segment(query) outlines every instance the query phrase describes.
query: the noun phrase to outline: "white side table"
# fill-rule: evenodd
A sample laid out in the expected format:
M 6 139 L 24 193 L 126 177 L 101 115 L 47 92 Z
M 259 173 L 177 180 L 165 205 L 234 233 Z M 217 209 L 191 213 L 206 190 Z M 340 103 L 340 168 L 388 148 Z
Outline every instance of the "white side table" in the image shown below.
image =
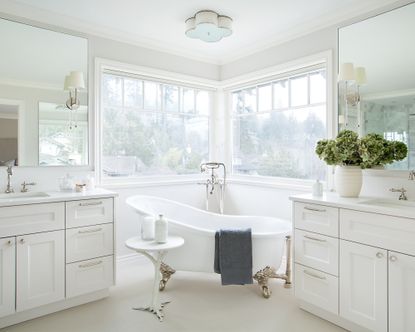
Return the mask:
M 156 315 L 160 322 L 163 320 L 163 308 L 168 302 L 160 303 L 159 298 L 159 286 L 161 278 L 160 269 L 162 260 L 169 250 L 180 247 L 184 244 L 184 238 L 177 236 L 168 236 L 167 242 L 162 244 L 157 243 L 154 241 L 145 241 L 138 237 L 129 238 L 125 243 L 126 247 L 144 255 L 154 264 L 155 273 L 154 278 L 154 282 L 152 296 L 152 301 L 150 306 L 146 307 L 132 308 L 138 310 L 147 311 Z

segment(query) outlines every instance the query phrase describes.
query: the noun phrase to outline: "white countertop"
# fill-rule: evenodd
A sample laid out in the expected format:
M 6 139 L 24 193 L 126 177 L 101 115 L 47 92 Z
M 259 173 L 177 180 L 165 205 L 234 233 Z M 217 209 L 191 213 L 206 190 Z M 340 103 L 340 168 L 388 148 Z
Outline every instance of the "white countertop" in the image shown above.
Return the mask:
M 407 200 L 408 204 L 413 204 L 413 206 L 402 206 L 396 207 L 366 204 L 364 203 L 373 200 L 382 200 L 393 201 L 393 199 L 378 197 L 363 196 L 356 198 L 347 198 L 339 197 L 337 193 L 333 193 L 325 193 L 320 197 L 313 196 L 312 194 L 306 194 L 290 196 L 290 200 L 297 202 L 322 205 L 361 211 L 408 218 L 415 218 L 415 202 Z M 397 197 L 396 200 L 398 202 Z
M 48 191 L 41 191 L 49 196 L 35 197 L 23 197 L 13 198 L 13 194 L 10 194 L 10 199 L 6 198 L 0 199 L 0 207 L 24 205 L 42 203 L 58 202 L 67 201 L 72 201 L 85 199 L 104 198 L 116 197 L 118 194 L 114 192 L 105 189 L 99 188 L 95 188 L 97 189 L 82 192 L 78 192 Z M 20 194 L 18 191 L 16 194 Z M 30 194 L 30 192 L 27 193 Z

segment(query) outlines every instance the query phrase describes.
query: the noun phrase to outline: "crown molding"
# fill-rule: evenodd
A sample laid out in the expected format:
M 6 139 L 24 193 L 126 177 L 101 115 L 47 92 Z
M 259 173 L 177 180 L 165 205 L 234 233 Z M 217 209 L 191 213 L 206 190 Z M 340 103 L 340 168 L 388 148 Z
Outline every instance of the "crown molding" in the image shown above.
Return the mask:
M 5 18 L 18 21 L 22 19 L 31 21 L 26 23 L 62 32 L 70 33 L 75 32 L 76 35 L 84 37 L 93 36 L 109 39 L 120 42 L 145 48 L 152 50 L 186 58 L 195 61 L 218 65 L 220 61 L 215 57 L 211 57 L 207 56 L 201 52 L 195 52 L 178 48 L 172 44 L 167 44 L 166 42 L 158 41 L 139 35 L 119 30 L 102 25 L 91 24 L 87 22 L 65 15 L 58 14 L 54 12 L 37 8 L 37 7 L 19 3 L 9 0 L 2 0 L 0 7 L 0 12 L 4 14 Z M 61 28 L 65 29 L 67 31 L 62 31 Z
M 224 65 L 272 48 L 285 43 L 310 34 L 326 28 L 339 26 L 343 23 L 353 19 L 358 21 L 369 14 L 393 4 L 399 2 L 399 0 L 379 0 L 370 4 L 363 3 L 359 6 L 354 6 L 348 11 L 328 16 L 323 19 L 316 19 L 297 26 L 295 27 L 268 38 L 268 42 L 259 42 L 245 46 L 247 51 L 242 52 L 239 50 L 224 56 L 219 63 L 220 65 Z
M 107 26 L 91 24 L 81 20 L 64 15 L 57 14 L 51 11 L 40 9 L 34 6 L 18 3 L 11 0 L 2 0 L 0 11 L 8 15 L 12 15 L 11 19 L 17 19 L 21 18 L 45 24 L 52 28 L 60 27 L 75 32 L 78 34 L 97 36 L 177 56 L 188 58 L 192 60 L 221 66 L 238 60 L 256 53 L 261 52 L 287 42 L 307 35 L 313 32 L 333 26 L 338 25 L 349 20 L 363 17 L 374 11 L 384 8 L 390 9 L 391 5 L 402 3 L 402 0 L 378 0 L 367 3 L 362 1 L 361 5 L 351 7 L 348 11 L 344 11 L 334 15 L 327 15 L 303 24 L 299 25 L 294 28 L 267 38 L 267 42 L 259 42 L 239 47 L 237 51 L 231 52 L 220 57 L 207 56 L 201 52 L 196 52 L 186 49 L 179 49 L 174 45 L 159 41 L 156 41 L 143 36 L 107 27 Z M 246 51 L 241 51 L 244 47 Z

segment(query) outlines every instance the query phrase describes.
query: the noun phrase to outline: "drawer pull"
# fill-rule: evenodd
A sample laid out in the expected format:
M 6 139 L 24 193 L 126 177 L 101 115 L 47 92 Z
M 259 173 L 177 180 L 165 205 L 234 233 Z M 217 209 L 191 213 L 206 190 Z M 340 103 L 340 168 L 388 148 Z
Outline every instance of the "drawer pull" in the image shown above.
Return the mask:
M 24 244 L 25 242 L 24 238 L 21 238 L 20 241 L 21 244 Z
M 327 211 L 325 209 L 321 209 L 308 207 L 307 206 L 303 208 L 306 210 L 317 212 L 321 212 L 322 213 Z
M 321 242 L 327 242 L 327 240 L 323 239 L 316 238 L 308 235 L 304 235 L 304 238 L 308 238 L 307 239 L 316 241 Z
M 380 252 L 378 252 L 377 254 L 376 252 L 376 257 L 380 259 L 381 258 L 383 258 L 384 254 Z
M 93 233 L 97 232 L 102 231 L 103 228 L 97 228 L 95 229 L 83 230 L 79 230 L 78 233 L 81 234 Z
M 81 268 L 86 268 L 102 264 L 103 262 L 104 261 L 100 260 L 99 261 L 87 263 L 85 264 L 79 264 L 78 267 Z
M 79 203 L 79 206 L 93 206 L 100 205 L 104 202 L 100 201 L 96 201 L 98 202 L 91 202 Z
M 310 276 L 321 280 L 325 280 L 326 278 L 327 277 L 317 275 L 306 270 L 303 270 L 304 273 Z
M 12 246 L 13 243 L 12 240 L 8 240 L 6 244 L 9 246 Z

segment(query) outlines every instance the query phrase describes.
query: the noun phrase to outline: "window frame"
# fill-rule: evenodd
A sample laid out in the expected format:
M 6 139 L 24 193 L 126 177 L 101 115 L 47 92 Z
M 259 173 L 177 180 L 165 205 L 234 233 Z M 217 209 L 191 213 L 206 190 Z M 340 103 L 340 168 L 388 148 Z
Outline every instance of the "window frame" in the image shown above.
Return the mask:
M 190 182 L 194 183 L 200 178 L 199 174 L 153 175 L 140 175 L 132 177 L 121 177 L 111 178 L 103 176 L 102 167 L 102 152 L 103 134 L 102 118 L 103 114 L 102 99 L 102 85 L 103 75 L 107 72 L 118 73 L 124 77 L 132 76 L 132 78 L 154 82 L 164 85 L 173 85 L 181 87 L 178 97 L 180 101 L 183 88 L 187 88 L 206 91 L 209 93 L 210 103 L 207 115 L 199 115 L 208 119 L 208 148 L 209 158 L 213 154 L 212 149 L 213 142 L 211 138 L 212 132 L 213 94 L 216 90 L 216 85 L 214 80 L 202 79 L 187 75 L 128 64 L 106 59 L 96 58 L 95 63 L 95 125 L 95 149 L 94 153 L 95 157 L 95 176 L 97 183 L 109 187 L 121 187 L 159 185 L 175 183 L 185 184 Z M 143 107 L 140 111 L 154 114 L 159 113 L 178 116 L 200 116 L 196 114 L 182 112 L 180 102 L 177 111 L 169 111 L 153 109 L 144 109 L 144 93 L 143 95 Z M 197 93 L 194 93 L 195 105 Z M 161 96 L 160 100 L 163 105 L 163 97 Z
M 254 86 L 258 86 L 282 80 L 291 76 L 299 76 L 314 69 L 324 69 L 326 73 L 326 99 L 325 103 L 318 103 L 326 105 L 326 134 L 327 138 L 332 138 L 336 136 L 337 132 L 337 110 L 333 101 L 338 99 L 334 88 L 333 63 L 333 57 L 331 49 L 323 52 L 295 60 L 269 68 L 251 73 L 228 81 L 223 84 L 228 100 L 227 107 L 228 127 L 231 139 L 227 147 L 229 154 L 226 159 L 226 163 L 230 165 L 231 175 L 230 182 L 241 183 L 256 186 L 265 186 L 278 187 L 284 189 L 292 189 L 301 191 L 308 190 L 315 179 L 299 179 L 291 178 L 256 175 L 237 174 L 233 172 L 234 149 L 233 138 L 234 137 L 233 126 L 234 115 L 232 101 L 232 92 L 240 90 Z M 327 166 L 326 178 L 323 182 L 328 190 L 334 189 L 334 166 Z M 269 113 L 273 111 L 263 111 L 245 115 L 249 116 L 253 114 Z M 272 100 L 272 106 L 274 106 L 274 100 Z M 275 110 L 287 110 L 287 108 Z M 308 100 L 310 97 L 310 93 L 308 93 Z M 307 106 L 300 106 L 301 109 Z

